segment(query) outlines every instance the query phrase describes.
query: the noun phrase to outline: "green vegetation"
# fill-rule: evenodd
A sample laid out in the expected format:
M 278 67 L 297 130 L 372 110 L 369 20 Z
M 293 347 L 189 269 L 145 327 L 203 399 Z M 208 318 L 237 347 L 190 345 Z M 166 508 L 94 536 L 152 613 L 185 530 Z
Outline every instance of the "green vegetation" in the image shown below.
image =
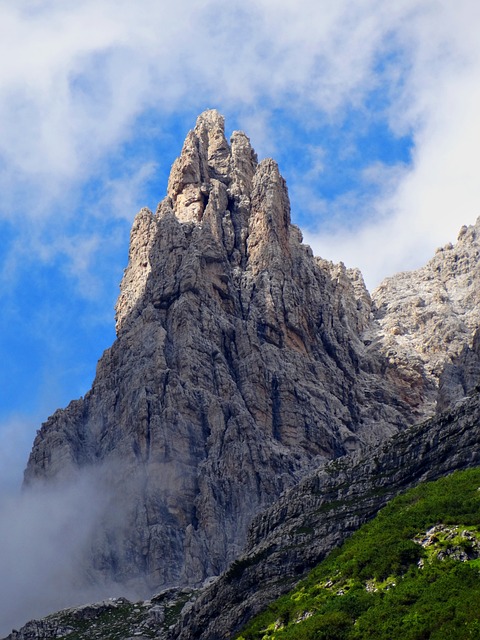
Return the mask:
M 376 517 L 357 532 L 339 549 L 334 551 L 291 592 L 278 600 L 256 618 L 237 636 L 237 640 L 313 640 L 373 639 L 392 640 L 399 638 L 406 640 L 461 640 L 480 637 L 480 468 L 455 473 L 432 483 L 426 483 L 392 500 Z
M 171 603 L 165 607 L 165 618 L 164 622 L 162 626 L 164 631 L 168 629 L 172 625 L 176 623 L 184 606 L 191 597 L 191 593 L 187 593 L 179 596 L 175 602 Z
M 126 601 L 117 606 L 101 611 L 97 614 L 93 612 L 85 617 L 73 614 L 68 611 L 58 614 L 53 614 L 50 618 L 56 620 L 59 627 L 65 630 L 61 635 L 69 640 L 81 640 L 101 638 L 103 640 L 122 640 L 143 621 L 142 609 L 136 604 Z M 142 630 L 144 637 L 153 637 L 156 632 L 143 626 Z
M 194 591 L 187 589 L 178 590 L 172 589 L 158 594 L 147 601 L 131 602 L 123 598 L 115 598 L 102 602 L 82 607 L 67 609 L 48 616 L 43 620 L 46 626 L 42 631 L 41 637 L 62 638 L 70 640 L 123 640 L 137 637 L 143 640 L 150 638 L 158 637 L 177 621 L 183 606 L 194 596 Z

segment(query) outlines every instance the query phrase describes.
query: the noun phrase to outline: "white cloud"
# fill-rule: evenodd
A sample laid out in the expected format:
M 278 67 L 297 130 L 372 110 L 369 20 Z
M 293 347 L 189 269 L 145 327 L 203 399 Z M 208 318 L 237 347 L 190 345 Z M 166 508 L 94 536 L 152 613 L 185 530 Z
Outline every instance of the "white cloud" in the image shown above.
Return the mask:
M 116 178 L 112 178 L 105 181 L 102 197 L 98 206 L 99 210 L 103 209 L 107 209 L 119 218 L 122 218 L 129 221 L 132 219 L 132 212 L 137 212 L 144 204 L 141 199 L 144 195 L 145 189 L 145 184 L 153 178 L 157 169 L 157 164 L 153 162 L 147 162 L 136 166 L 128 167 L 131 169 L 126 174 Z
M 121 472 L 115 461 L 105 462 L 78 470 L 74 466 L 64 469 L 61 475 L 47 482 L 37 479 L 33 485 L 25 487 L 21 493 L 11 487 L 0 487 L 0 637 L 7 635 L 13 628 L 17 629 L 30 620 L 40 618 L 66 607 L 77 606 L 111 597 L 124 596 L 134 601 L 147 596 L 149 590 L 140 570 L 136 578 L 124 583 L 108 578 L 102 568 L 102 531 L 122 530 L 128 516 L 115 488 L 115 480 Z M 97 551 L 97 557 L 92 557 L 92 545 Z
M 305 234 L 315 251 L 330 259 L 343 260 L 351 266 L 360 266 L 370 286 L 377 284 L 382 277 L 400 270 L 420 266 L 432 255 L 435 247 L 454 240 L 461 226 L 466 223 L 473 223 L 480 212 L 480 185 L 477 174 L 480 144 L 480 128 L 477 115 L 480 107 L 480 46 L 474 26 L 480 16 L 477 4 L 467 1 L 454 4 L 439 1 L 432 6 L 435 10 L 401 27 L 396 36 L 410 62 L 398 94 L 389 109 L 391 126 L 400 133 L 408 129 L 412 131 L 414 146 L 412 164 L 409 170 L 401 170 L 395 180 L 387 180 L 383 189 L 374 198 L 359 204 L 359 210 L 369 209 L 365 224 L 346 233 L 339 228 L 333 233 Z

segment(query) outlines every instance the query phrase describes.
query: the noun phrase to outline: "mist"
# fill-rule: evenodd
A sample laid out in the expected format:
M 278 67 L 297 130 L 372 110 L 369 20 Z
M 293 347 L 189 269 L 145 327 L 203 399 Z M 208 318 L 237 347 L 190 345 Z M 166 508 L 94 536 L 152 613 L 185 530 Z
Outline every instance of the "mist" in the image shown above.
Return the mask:
M 108 499 L 100 471 L 92 469 L 80 472 L 66 480 L 49 483 L 38 482 L 33 488 L 21 492 L 4 490 L 0 497 L 0 637 L 4 637 L 30 620 L 41 617 L 68 606 L 75 606 L 112 596 L 124 594 L 112 592 L 112 585 L 89 586 L 87 571 L 92 534 L 99 525 Z

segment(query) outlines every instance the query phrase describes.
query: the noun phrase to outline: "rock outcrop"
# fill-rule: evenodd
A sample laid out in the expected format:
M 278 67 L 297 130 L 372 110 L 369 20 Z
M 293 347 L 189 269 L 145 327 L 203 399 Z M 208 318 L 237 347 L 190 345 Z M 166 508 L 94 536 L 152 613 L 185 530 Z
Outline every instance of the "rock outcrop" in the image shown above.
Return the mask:
M 424 402 L 425 416 L 434 413 L 439 383 L 442 377 L 440 409 L 445 409 L 448 405 L 447 396 L 464 397 L 468 382 L 462 392 L 451 366 L 461 355 L 464 350 L 473 348 L 474 335 L 480 324 L 480 217 L 475 225 L 462 227 L 455 245 L 449 244 L 437 250 L 435 256 L 423 267 L 414 271 L 401 273 L 385 280 L 372 294 L 375 306 L 374 312 L 378 325 L 374 327 L 372 339 L 380 339 L 384 355 L 397 370 L 418 371 L 428 382 Z M 453 376 L 448 383 L 449 374 L 443 374 L 445 366 Z M 451 392 L 447 388 L 451 382 Z
M 112 503 L 93 543 L 93 559 L 87 573 L 120 581 L 145 580 L 147 590 L 175 584 L 199 585 L 208 576 L 217 575 L 241 552 L 251 518 L 318 464 L 383 439 L 414 422 L 422 412 L 422 399 L 428 382 L 417 371 L 415 393 L 404 391 L 411 381 L 399 378 L 375 340 L 365 343 L 362 335 L 374 322 L 370 297 L 358 272 L 314 257 L 291 222 L 287 188 L 274 160 L 258 161 L 246 135 L 235 131 L 229 144 L 225 139 L 223 118 L 215 111 L 205 111 L 199 118 L 170 174 L 168 193 L 155 214 L 143 208 L 133 223 L 129 259 L 117 305 L 117 340 L 100 360 L 91 392 L 53 415 L 42 427 L 35 441 L 25 475 L 25 485 L 66 474 L 76 467 L 103 465 Z
M 165 639 L 169 629 L 177 618 L 180 610 L 188 604 L 196 595 L 190 588 L 177 589 L 173 588 L 152 596 L 148 601 L 131 602 L 125 598 L 113 598 L 92 604 L 69 608 L 49 615 L 43 619 L 30 621 L 18 630 L 14 630 L 3 640 L 51 640 L 55 638 L 71 638 L 77 640 L 99 640 L 107 638 L 115 638 L 119 640 L 147 640 L 154 637 L 160 640 Z

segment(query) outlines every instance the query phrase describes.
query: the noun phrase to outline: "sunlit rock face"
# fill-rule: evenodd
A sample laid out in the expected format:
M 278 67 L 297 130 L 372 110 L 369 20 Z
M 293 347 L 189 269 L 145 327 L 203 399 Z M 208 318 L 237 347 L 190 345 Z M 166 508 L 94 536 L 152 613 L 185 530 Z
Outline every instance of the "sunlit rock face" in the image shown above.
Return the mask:
M 422 376 L 426 376 L 430 390 L 425 408 L 427 414 L 434 411 L 438 399 L 440 409 L 446 409 L 452 401 L 460 399 L 473 388 L 479 370 L 480 340 L 475 335 L 480 323 L 480 217 L 475 225 L 462 227 L 455 245 L 449 244 L 437 250 L 435 256 L 423 267 L 415 271 L 400 273 L 384 281 L 372 294 L 378 326 L 373 332 L 383 343 L 382 350 L 389 362 L 399 369 L 416 369 Z M 440 381 L 440 398 L 436 397 Z
M 107 578 L 130 583 L 144 582 L 146 590 L 174 584 L 199 585 L 207 576 L 218 575 L 243 548 L 250 519 L 320 463 L 387 438 L 432 411 L 437 384 L 430 361 L 401 345 L 393 355 L 391 339 L 400 345 L 399 333 L 390 329 L 390 310 L 381 289 L 373 304 L 359 272 L 314 257 L 291 220 L 287 188 L 274 160 L 258 161 L 246 135 L 237 131 L 226 141 L 223 117 L 214 110 L 203 113 L 186 139 L 181 154 L 172 167 L 167 196 L 154 214 L 143 208 L 133 223 L 128 263 L 116 308 L 117 339 L 101 358 L 91 392 L 56 413 L 43 425 L 36 438 L 25 475 L 26 485 L 67 474 L 77 467 L 100 466 L 111 498 L 83 564 L 88 580 Z

